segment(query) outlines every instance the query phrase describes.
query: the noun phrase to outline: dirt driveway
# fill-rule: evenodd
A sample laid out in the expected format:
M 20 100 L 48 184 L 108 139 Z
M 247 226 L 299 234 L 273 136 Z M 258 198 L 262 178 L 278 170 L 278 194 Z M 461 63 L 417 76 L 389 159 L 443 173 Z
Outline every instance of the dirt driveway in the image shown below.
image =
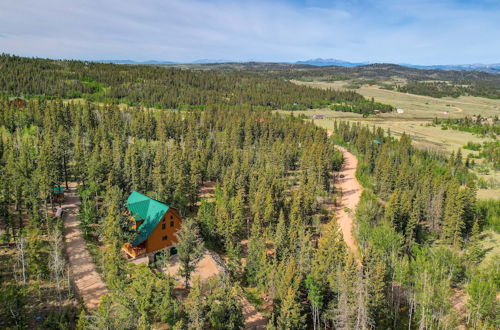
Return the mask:
M 71 273 L 71 278 L 76 287 L 78 295 L 82 298 L 85 305 L 88 309 L 96 309 L 99 305 L 100 297 L 108 292 L 106 286 L 97 272 L 92 259 L 87 249 L 86 243 L 79 225 L 80 223 L 78 217 L 80 201 L 76 193 L 76 184 L 72 183 L 69 190 L 65 195 L 65 201 L 62 206 L 64 213 L 64 231 L 66 254 L 69 261 Z
M 338 176 L 344 176 L 338 179 L 335 185 L 335 187 L 342 192 L 341 202 L 336 211 L 336 219 L 342 231 L 346 244 L 357 257 L 358 255 L 358 248 L 352 232 L 353 230 L 353 221 L 356 207 L 360 199 L 362 191 L 362 187 L 357 180 L 355 175 L 357 167 L 357 157 L 340 145 L 335 147 L 342 152 L 344 157 L 344 164 Z

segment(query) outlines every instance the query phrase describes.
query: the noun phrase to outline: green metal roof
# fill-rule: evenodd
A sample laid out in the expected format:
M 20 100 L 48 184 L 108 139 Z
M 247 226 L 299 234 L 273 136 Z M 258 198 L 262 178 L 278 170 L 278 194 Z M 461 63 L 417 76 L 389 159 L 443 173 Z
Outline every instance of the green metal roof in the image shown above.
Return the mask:
M 60 194 L 64 193 L 64 187 L 53 187 L 52 190 L 54 194 Z
M 144 220 L 138 229 L 139 236 L 135 241 L 131 243 L 134 247 L 145 241 L 149 237 L 160 221 L 165 213 L 169 210 L 169 206 L 148 197 L 138 192 L 133 191 L 128 198 L 125 206 L 126 206 L 135 220 Z

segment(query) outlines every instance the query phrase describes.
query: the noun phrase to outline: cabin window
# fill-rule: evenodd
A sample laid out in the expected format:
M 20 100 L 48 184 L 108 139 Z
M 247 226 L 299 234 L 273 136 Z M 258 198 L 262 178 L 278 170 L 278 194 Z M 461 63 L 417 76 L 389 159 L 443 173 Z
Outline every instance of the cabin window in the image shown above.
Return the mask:
M 170 219 L 173 220 L 173 216 L 171 214 Z
M 165 230 L 166 229 L 166 225 L 164 222 L 162 225 L 162 230 Z
M 168 236 L 166 235 L 162 237 L 163 242 L 164 241 L 168 240 Z
M 170 223 L 170 227 L 174 227 L 174 222 L 173 219 Z

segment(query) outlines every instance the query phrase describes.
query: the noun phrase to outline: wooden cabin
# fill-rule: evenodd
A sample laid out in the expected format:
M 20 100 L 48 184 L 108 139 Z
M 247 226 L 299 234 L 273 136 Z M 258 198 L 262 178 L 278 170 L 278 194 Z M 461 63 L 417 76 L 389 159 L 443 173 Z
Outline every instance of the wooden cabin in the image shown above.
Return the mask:
M 128 198 L 125 205 L 131 221 L 131 227 L 138 231 L 138 237 L 132 242 L 125 243 L 122 249 L 129 257 L 135 258 L 168 248 L 173 252 L 172 250 L 177 242 L 176 232 L 180 229 L 182 223 L 182 219 L 179 213 L 176 209 L 158 201 L 148 197 L 138 192 L 133 191 Z

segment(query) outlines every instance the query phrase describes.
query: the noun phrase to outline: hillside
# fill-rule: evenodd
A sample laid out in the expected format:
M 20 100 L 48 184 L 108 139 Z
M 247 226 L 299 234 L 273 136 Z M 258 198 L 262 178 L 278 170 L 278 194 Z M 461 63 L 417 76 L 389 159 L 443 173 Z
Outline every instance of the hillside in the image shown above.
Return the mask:
M 0 93 L 15 96 L 23 95 L 30 97 L 34 96 L 70 98 L 84 98 L 94 101 L 108 101 L 133 105 L 144 105 L 162 108 L 203 107 L 208 104 L 245 105 L 266 107 L 272 109 L 282 108 L 287 109 L 306 109 L 343 101 L 364 101 L 363 96 L 351 91 L 320 90 L 294 84 L 283 80 L 271 77 L 259 77 L 250 72 L 202 70 L 185 70 L 158 66 L 126 65 L 73 61 L 61 61 L 42 59 L 32 59 L 6 55 L 0 55 Z
M 379 84 L 389 89 L 394 89 L 399 91 L 436 97 L 450 96 L 455 97 L 462 95 L 481 96 L 496 99 L 500 98 L 500 75 L 476 71 L 460 71 L 445 69 L 432 69 L 414 68 L 393 64 L 372 64 L 347 67 L 343 66 L 319 66 L 302 64 L 265 63 L 252 62 L 248 63 L 218 63 L 202 65 L 184 65 L 180 67 L 189 68 L 246 72 L 250 72 L 269 77 L 273 77 L 288 80 L 319 81 L 334 81 L 349 80 L 355 84 L 368 83 Z

